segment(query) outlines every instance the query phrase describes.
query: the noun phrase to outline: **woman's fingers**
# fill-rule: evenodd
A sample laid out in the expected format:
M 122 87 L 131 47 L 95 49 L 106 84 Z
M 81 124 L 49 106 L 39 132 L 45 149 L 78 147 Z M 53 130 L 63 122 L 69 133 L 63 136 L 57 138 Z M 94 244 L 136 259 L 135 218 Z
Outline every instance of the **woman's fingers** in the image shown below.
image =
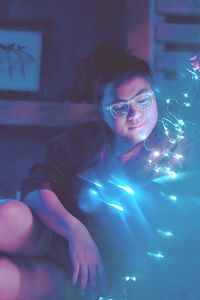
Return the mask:
M 81 267 L 81 292 L 84 292 L 85 289 L 87 284 L 88 278 L 88 266 L 84 264 L 82 264 Z
M 97 268 L 95 264 L 93 267 L 92 265 L 89 269 L 89 272 L 90 286 L 92 292 L 95 292 L 97 284 Z
M 77 285 L 78 279 L 80 280 L 80 292 L 82 293 L 86 292 L 85 291 L 87 287 L 90 291 L 91 296 L 96 294 L 97 290 L 97 279 L 98 281 L 98 291 L 99 289 L 103 292 L 105 292 L 106 288 L 105 272 L 104 269 L 102 262 L 101 262 L 96 265 L 97 264 L 90 265 L 85 262 L 81 264 L 81 263 L 76 261 L 73 265 L 73 277 L 72 279 L 73 285 Z
M 199 55 L 194 55 L 194 56 L 190 58 L 190 62 L 194 71 L 199 71 L 200 69 L 200 59 Z
M 73 285 L 77 285 L 75 284 L 77 283 L 80 269 L 80 266 L 78 262 L 77 264 L 76 260 L 73 265 L 73 276 L 72 281 Z

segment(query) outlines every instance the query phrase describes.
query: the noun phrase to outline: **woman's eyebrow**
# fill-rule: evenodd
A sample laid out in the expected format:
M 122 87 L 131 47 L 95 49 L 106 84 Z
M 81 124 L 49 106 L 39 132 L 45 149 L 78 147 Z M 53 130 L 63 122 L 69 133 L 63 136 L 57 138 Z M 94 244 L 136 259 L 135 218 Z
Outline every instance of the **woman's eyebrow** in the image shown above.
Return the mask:
M 137 96 L 145 92 L 149 91 L 149 89 L 144 88 L 140 90 L 135 94 L 135 95 L 128 99 L 119 99 L 117 98 L 112 100 L 111 105 L 122 102 L 126 102 L 131 100 Z
M 146 89 L 144 88 L 142 89 L 132 97 L 131 96 L 130 100 L 141 94 L 149 91 L 149 89 Z

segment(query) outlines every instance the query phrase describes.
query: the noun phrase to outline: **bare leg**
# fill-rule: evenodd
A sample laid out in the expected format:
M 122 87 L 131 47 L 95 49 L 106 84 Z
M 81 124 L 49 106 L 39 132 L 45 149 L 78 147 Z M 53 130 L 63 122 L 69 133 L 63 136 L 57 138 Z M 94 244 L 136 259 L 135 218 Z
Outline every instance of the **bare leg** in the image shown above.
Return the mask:
M 67 260 L 61 258 L 67 255 L 67 247 L 66 242 L 59 244 L 57 248 L 52 247 L 52 234 L 39 220 L 25 203 L 15 200 L 7 200 L 0 200 L 0 251 L 15 255 L 15 259 L 9 255 L 9 257 L 0 258 L 0 300 L 7 300 L 60 300 L 68 299 L 79 300 L 90 299 L 87 295 L 85 297 L 80 295 L 80 287 L 72 288 L 71 281 L 71 274 L 69 257 Z M 36 256 L 43 256 L 46 255 L 53 260 L 58 261 L 59 265 L 66 267 L 66 273 L 56 265 L 44 259 L 16 258 L 16 255 L 25 257 Z M 62 296 L 67 292 L 67 297 Z M 55 258 L 60 257 L 61 261 Z M 65 279 L 63 284 L 63 275 Z M 54 291 L 57 290 L 58 295 Z M 2 295 L 5 295 L 4 299 Z
M 49 248 L 51 243 L 51 233 L 39 220 L 32 212 L 28 206 L 24 203 L 16 200 L 9 200 L 0 200 L 0 251 L 3 251 L 7 253 L 12 253 L 20 255 L 27 256 L 32 255 L 37 256 L 45 254 Z
M 0 294 L 1 300 L 53 300 L 74 299 L 70 297 L 70 291 L 67 292 L 67 289 L 65 273 L 62 269 L 50 262 L 41 259 L 19 258 L 2 257 L 0 260 Z M 69 294 L 69 298 L 65 297 Z

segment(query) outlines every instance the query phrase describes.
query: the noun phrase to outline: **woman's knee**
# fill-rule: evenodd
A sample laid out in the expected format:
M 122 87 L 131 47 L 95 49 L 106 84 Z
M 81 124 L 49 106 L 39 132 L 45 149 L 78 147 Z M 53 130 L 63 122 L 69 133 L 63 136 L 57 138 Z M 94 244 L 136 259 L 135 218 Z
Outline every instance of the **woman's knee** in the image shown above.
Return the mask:
M 1 258 L 0 261 L 0 299 L 3 300 L 15 300 L 17 296 L 19 290 L 20 284 L 20 273 L 18 269 L 9 259 L 5 258 Z
M 24 225 L 28 225 L 32 223 L 33 219 L 33 216 L 28 206 L 22 202 L 12 199 L 6 199 L 0 201 L 0 222 L 5 224 L 5 226 L 15 227 L 15 228 L 19 229 L 23 230 L 24 229 Z
M 66 279 L 64 270 L 58 267 L 52 263 L 47 261 L 48 260 L 36 259 L 18 258 L 10 256 L 9 258 L 0 258 L 0 299 L 3 300 L 56 300 L 62 300 L 66 298 Z
M 27 254 L 43 254 L 47 249 L 50 243 L 51 235 L 49 231 L 42 225 L 38 219 L 32 212 L 30 208 L 24 203 L 17 200 L 9 199 L 0 202 L 0 250 L 11 253 L 15 253 L 20 250 L 22 255 Z
M 23 244 L 28 237 L 28 235 L 31 230 L 31 226 L 33 223 L 33 217 L 29 208 L 23 203 L 19 201 L 10 199 L 6 200 L 0 202 L 0 251 L 6 251 L 11 252 L 19 249 L 21 244 Z

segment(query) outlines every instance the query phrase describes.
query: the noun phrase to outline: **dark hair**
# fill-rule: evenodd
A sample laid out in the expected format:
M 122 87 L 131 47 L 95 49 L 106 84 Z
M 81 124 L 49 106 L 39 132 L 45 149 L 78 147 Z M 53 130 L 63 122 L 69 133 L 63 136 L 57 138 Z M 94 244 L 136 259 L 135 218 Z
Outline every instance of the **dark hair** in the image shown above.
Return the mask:
M 125 51 L 121 48 L 117 46 L 109 44 L 104 44 L 95 48 L 89 55 L 89 56 L 81 60 L 77 73 L 77 77 L 73 83 L 71 92 L 70 99 L 75 102 L 89 102 L 87 103 L 97 102 L 101 101 L 103 90 L 104 85 L 105 85 L 116 80 L 122 79 L 129 75 L 136 76 L 140 76 L 144 78 L 152 84 L 153 78 L 151 70 L 147 62 L 135 56 L 130 55 Z

